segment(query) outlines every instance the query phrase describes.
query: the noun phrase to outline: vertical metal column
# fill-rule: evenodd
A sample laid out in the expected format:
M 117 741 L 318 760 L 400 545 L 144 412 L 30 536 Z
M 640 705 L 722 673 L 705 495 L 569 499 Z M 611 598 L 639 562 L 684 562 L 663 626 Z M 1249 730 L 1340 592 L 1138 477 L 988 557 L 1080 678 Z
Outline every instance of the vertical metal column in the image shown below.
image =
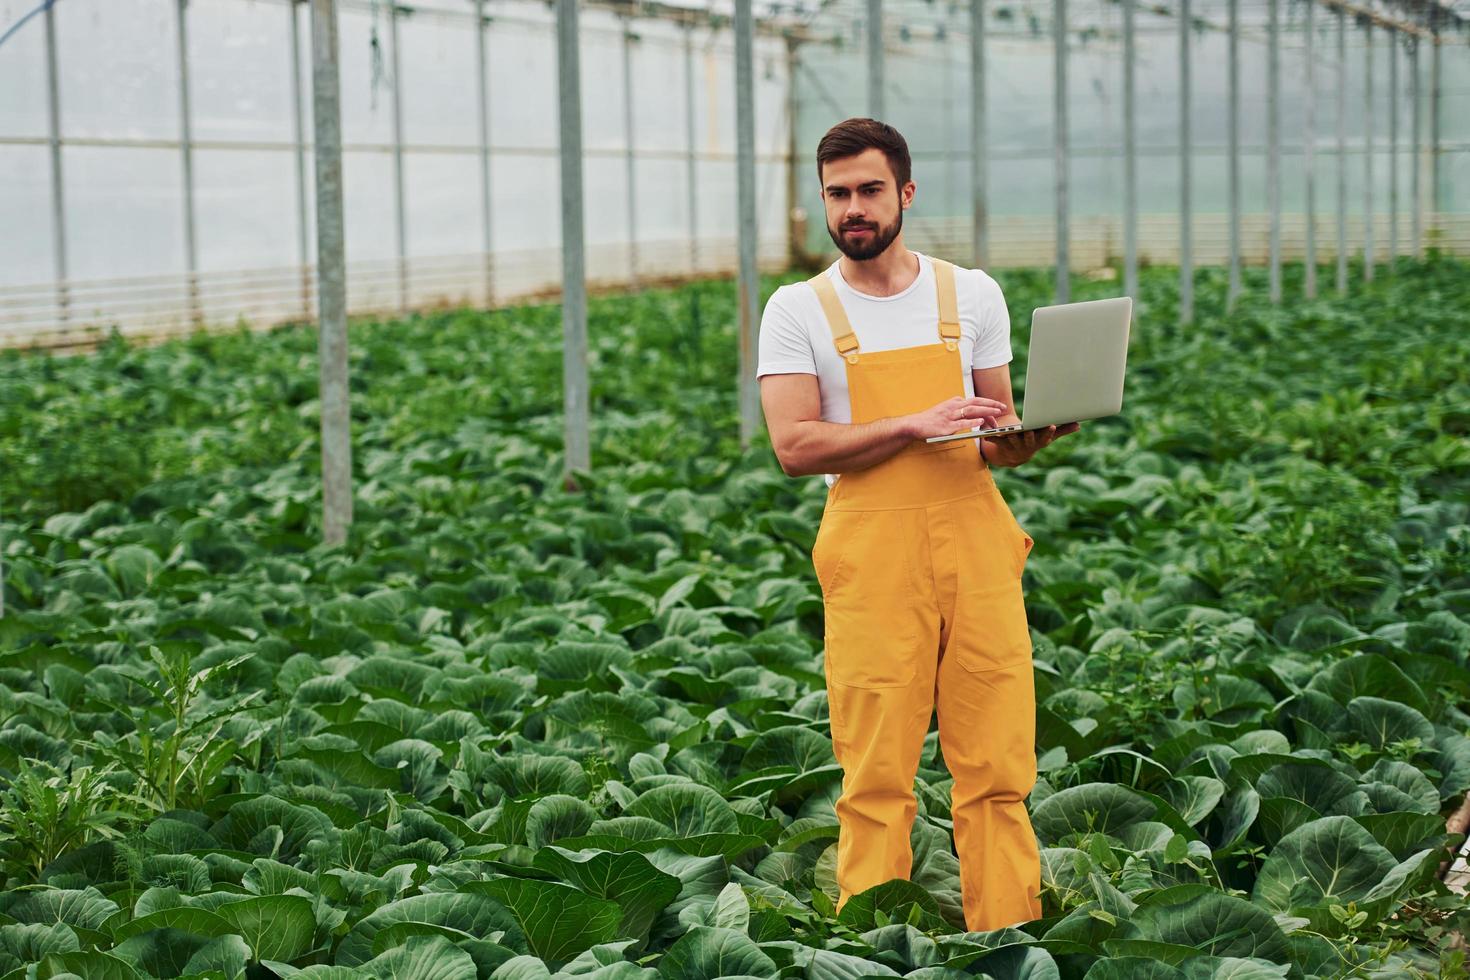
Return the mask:
M 958 212 L 954 184 L 953 163 L 955 154 L 954 145 L 955 120 L 954 115 L 954 93 L 953 62 L 951 57 L 949 37 L 946 29 L 939 56 L 943 59 L 941 102 L 943 125 L 943 177 L 944 211 L 946 219 Z
M 1193 282 L 1191 240 L 1191 222 L 1192 218 L 1190 168 L 1191 139 L 1190 134 L 1190 111 L 1191 91 L 1189 34 L 1190 26 L 1190 0 L 1179 0 L 1178 14 L 1180 87 L 1179 102 L 1180 176 L 1181 183 L 1180 218 L 1179 320 L 1183 324 L 1193 323 Z
M 626 148 L 625 161 L 627 207 L 629 279 L 630 287 L 636 291 L 639 287 L 639 261 L 637 224 L 634 111 L 633 104 L 632 49 L 633 37 L 630 26 L 625 20 L 622 35 L 623 109 Z
M 986 128 L 985 62 L 984 41 L 985 37 L 984 0 L 971 0 L 971 115 L 972 207 L 972 241 L 975 267 L 986 268 L 989 262 L 988 205 L 986 189 L 988 174 L 988 149 L 985 138 Z
M 1388 254 L 1390 272 L 1398 257 L 1398 103 L 1398 51 L 1400 42 L 1397 33 L 1391 30 L 1387 34 L 1389 45 L 1389 152 L 1388 161 L 1389 183 L 1389 209 Z
M 391 49 L 391 85 L 396 241 L 398 276 L 399 308 L 401 312 L 407 312 L 409 300 L 404 165 L 404 149 L 401 99 L 399 9 L 397 2 L 390 2 L 388 19 Z
M 1364 52 L 1364 135 L 1363 140 L 1364 184 L 1363 261 L 1363 280 L 1370 283 L 1373 279 L 1374 265 L 1373 245 L 1374 219 L 1373 169 L 1374 143 L 1373 110 L 1373 24 L 1369 21 L 1364 24 L 1365 47 Z
M 1421 108 L 1422 84 L 1419 54 L 1419 38 L 1411 35 L 1409 55 L 1411 111 L 1411 249 L 1415 258 L 1422 257 L 1423 204 L 1422 189 L 1422 112 Z
M 563 358 L 565 463 L 564 480 L 567 489 L 577 489 L 573 470 L 590 471 L 587 311 L 585 263 L 579 49 L 578 0 L 556 0 L 559 98 L 563 296 Z
M 1057 303 L 1069 302 L 1068 210 L 1067 206 L 1068 176 L 1067 112 L 1066 37 L 1066 0 L 1054 0 L 1054 151 L 1056 226 L 1055 234 L 1056 278 L 1055 291 Z
M 1442 39 L 1436 25 L 1431 46 L 1430 133 L 1430 202 L 1434 212 L 1433 225 L 1436 233 L 1442 233 L 1445 208 L 1445 193 L 1443 183 L 1442 134 L 1443 65 L 1442 48 Z
M 193 323 L 199 325 L 202 321 L 199 293 L 196 232 L 191 109 L 188 63 L 187 12 L 189 0 L 177 0 L 177 34 L 179 81 L 180 137 L 183 188 L 184 228 L 190 316 Z
M 312 0 L 312 22 L 315 173 L 316 180 L 319 328 L 319 376 L 323 487 L 323 541 L 329 546 L 344 545 L 353 513 L 346 314 L 339 59 L 336 0 Z
M 57 284 L 57 299 L 61 323 L 69 322 L 69 280 L 62 153 L 56 22 L 53 4 L 45 8 L 46 65 L 48 92 L 48 115 L 52 214 L 54 255 L 54 266 Z M 0 603 L 3 603 L 3 588 L 0 588 Z
M 752 0 L 736 0 L 734 25 L 735 33 L 737 176 L 739 267 L 738 297 L 740 340 L 740 442 L 742 449 L 748 447 L 760 423 L 757 383 L 755 377 L 760 292 L 756 252 L 757 236 L 757 203 L 756 198 L 753 39 L 754 32 Z
M 293 0 L 286 6 L 291 22 L 292 87 L 297 203 L 298 237 L 297 243 L 301 282 L 301 301 L 303 317 L 309 320 L 312 316 L 311 293 L 312 285 L 311 250 L 308 214 L 308 196 L 306 170 L 306 145 L 302 83 L 301 78 L 301 45 L 299 19 L 299 0 Z
M 884 94 L 884 49 L 882 0 L 866 0 L 867 24 L 868 107 L 870 117 L 881 120 L 885 111 L 883 102 Z
M 694 61 L 693 56 L 693 22 L 686 25 L 685 45 L 686 139 L 687 208 L 690 270 L 691 275 L 697 273 L 699 267 L 698 244 L 698 216 L 696 134 Z
M 1337 32 L 1337 58 L 1339 81 L 1336 90 L 1337 189 L 1337 254 L 1336 285 L 1337 293 L 1346 295 L 1348 282 L 1347 231 L 1346 128 L 1346 99 L 1347 77 L 1346 42 L 1346 11 L 1339 6 L 1336 10 Z
M 488 58 L 486 33 L 488 26 L 484 8 L 485 0 L 475 0 L 479 130 L 481 174 L 482 232 L 483 236 L 486 307 L 494 307 L 496 295 L 493 224 L 492 215 L 492 165 L 490 149 L 490 111 Z
M 1273 304 L 1281 301 L 1281 230 L 1280 153 L 1280 87 L 1279 0 L 1268 0 L 1268 140 L 1267 185 L 1270 222 L 1269 241 L 1269 298 Z
M 1229 0 L 1228 9 L 1228 147 L 1229 264 L 1226 310 L 1233 311 L 1241 291 L 1241 267 L 1240 244 L 1241 220 L 1240 193 L 1239 97 L 1239 0 Z
M 1305 184 L 1305 227 L 1304 294 L 1307 299 L 1314 299 L 1317 295 L 1317 277 L 1315 199 L 1315 176 L 1316 77 L 1314 45 L 1316 0 L 1311 0 L 1306 5 L 1305 40 L 1305 95 L 1303 137 Z

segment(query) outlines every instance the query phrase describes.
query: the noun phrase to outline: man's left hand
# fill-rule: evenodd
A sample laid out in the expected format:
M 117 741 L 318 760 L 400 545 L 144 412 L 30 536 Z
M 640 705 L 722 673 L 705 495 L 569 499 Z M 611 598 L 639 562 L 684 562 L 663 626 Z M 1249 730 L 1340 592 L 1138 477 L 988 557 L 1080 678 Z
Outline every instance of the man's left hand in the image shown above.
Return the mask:
M 1073 422 L 1058 426 L 1052 425 L 1045 428 L 984 438 L 989 444 L 984 451 L 989 466 L 1014 467 L 1030 460 L 1037 451 L 1059 438 L 1079 430 L 1081 423 Z

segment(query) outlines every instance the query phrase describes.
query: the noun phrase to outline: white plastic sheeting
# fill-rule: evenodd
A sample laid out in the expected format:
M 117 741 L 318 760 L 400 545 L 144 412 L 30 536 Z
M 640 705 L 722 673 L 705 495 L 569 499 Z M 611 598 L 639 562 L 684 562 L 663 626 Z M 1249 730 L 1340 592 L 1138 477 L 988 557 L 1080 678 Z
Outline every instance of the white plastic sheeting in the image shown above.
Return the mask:
M 904 133 L 913 157 L 917 197 L 905 223 L 908 242 L 964 261 L 973 253 L 971 230 L 969 3 L 893 0 L 884 6 L 886 119 Z M 987 0 L 985 26 L 990 265 L 1047 267 L 1055 258 L 1052 1 L 1048 0 Z M 1067 9 L 1071 259 L 1074 272 L 1119 259 L 1123 253 L 1123 11 L 1116 0 L 1069 0 Z M 1420 43 L 1421 146 L 1417 156 L 1410 144 L 1411 94 L 1407 49 L 1399 50 L 1398 239 L 1401 255 L 1410 250 L 1412 166 L 1421 166 L 1426 240 L 1470 254 L 1470 50 L 1465 33 L 1445 33 L 1440 111 L 1439 187 L 1431 186 L 1430 127 L 1431 45 Z M 1140 4 L 1136 7 L 1139 251 L 1141 262 L 1177 263 L 1180 243 L 1179 72 L 1177 5 Z M 814 40 L 799 47 L 796 74 L 799 202 L 814 213 L 805 243 L 810 250 L 830 249 L 809 162 L 822 131 L 843 117 L 866 114 L 865 0 L 833 0 L 810 24 Z M 1228 261 L 1227 0 L 1193 0 L 1191 131 L 1192 250 L 1196 267 Z M 1316 24 L 1316 238 L 1319 263 L 1334 261 L 1336 237 L 1336 90 L 1346 85 L 1348 243 L 1360 255 L 1364 224 L 1364 32 L 1348 17 L 1346 72 L 1336 63 L 1335 11 L 1319 4 Z M 1266 1 L 1241 0 L 1242 252 L 1247 263 L 1265 264 L 1267 255 Z M 1285 260 L 1300 261 L 1305 241 L 1305 176 L 1302 160 L 1305 2 L 1281 0 L 1282 247 Z M 1386 260 L 1389 223 L 1389 32 L 1380 26 L 1371 33 L 1376 50 L 1373 107 L 1374 251 L 1378 262 Z M 1378 5 L 1382 14 L 1412 21 L 1412 16 L 1394 5 Z
M 116 326 L 126 334 L 160 335 L 191 329 L 195 322 L 262 325 L 314 315 L 315 300 L 305 268 L 313 259 L 309 11 L 283 0 L 192 0 L 187 5 L 198 307 L 190 308 L 179 91 L 178 0 L 58 0 L 54 7 L 67 281 L 58 281 L 51 178 L 45 18 L 36 16 L 0 49 L 0 337 L 0 346 L 78 343 Z M 398 5 L 406 296 L 400 296 L 389 3 L 340 0 L 342 100 L 349 309 L 353 314 L 463 303 L 479 304 L 556 291 L 560 280 L 555 46 L 552 11 L 542 3 L 494 0 L 486 4 L 494 256 L 486 263 L 482 214 L 474 4 L 469 0 L 416 0 Z M 581 18 L 588 278 L 593 287 L 627 281 L 629 269 L 623 34 L 634 34 L 631 56 L 638 277 L 643 282 L 703 273 L 733 273 L 736 264 L 733 39 L 727 24 L 714 29 L 588 8 Z M 786 265 L 787 48 L 780 38 L 758 37 L 756 48 L 757 172 L 762 265 Z M 36 0 L 0 0 L 0 31 L 34 8 Z M 686 174 L 691 150 L 696 157 L 697 225 L 690 228 Z M 291 17 L 296 17 L 301 47 L 299 90 L 293 86 Z M 298 91 L 308 146 L 297 146 L 294 123 Z M 685 88 L 686 45 L 692 45 L 694 92 Z M 693 97 L 694 145 L 686 133 L 686 99 Z M 306 159 L 304 195 L 297 181 L 298 153 Z

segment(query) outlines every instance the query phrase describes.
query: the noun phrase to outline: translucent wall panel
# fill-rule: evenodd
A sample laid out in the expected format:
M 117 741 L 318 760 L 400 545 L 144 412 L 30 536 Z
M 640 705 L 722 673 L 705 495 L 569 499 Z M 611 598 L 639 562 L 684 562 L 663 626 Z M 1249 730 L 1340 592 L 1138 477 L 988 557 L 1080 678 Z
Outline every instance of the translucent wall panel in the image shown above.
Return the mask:
M 0 101 L 0 134 L 16 137 L 43 137 L 49 133 L 44 17 L 35 17 L 29 28 L 13 36 L 6 43 L 0 56 L 0 93 L 7 93 Z M 0 0 L 0 25 L 11 25 L 32 10 L 34 5 L 28 0 Z
M 57 23 L 57 40 L 63 131 L 70 137 L 178 138 L 179 130 L 178 68 L 176 3 L 129 0 L 115 3 L 58 3 L 53 8 Z M 38 32 L 43 30 L 42 18 L 35 18 L 24 30 Z
M 399 58 L 402 75 L 403 134 L 406 144 L 429 144 L 479 147 L 479 104 L 475 89 L 478 78 L 475 31 L 472 21 L 428 13 L 400 16 L 398 31 L 402 47 Z
M 40 283 L 54 278 L 54 245 L 49 156 L 49 148 L 38 146 L 0 146 L 0 224 L 7 229 L 0 237 L 0 266 L 8 269 L 14 283 Z
M 343 187 L 346 254 L 349 265 L 366 260 L 392 260 L 396 257 L 395 244 L 396 238 L 393 187 L 393 160 L 389 153 L 377 151 L 346 151 L 343 155 Z
M 195 205 L 200 272 L 237 270 L 242 268 L 290 266 L 297 263 L 298 214 L 294 156 L 288 151 L 202 149 L 195 152 Z
M 344 144 L 391 144 L 393 136 L 392 118 L 391 37 L 385 9 L 376 7 L 369 13 L 355 7 L 339 7 L 339 18 L 342 136 Z
M 497 147 L 532 147 L 554 150 L 557 146 L 557 70 L 556 51 L 552 26 L 495 20 L 488 29 L 489 88 L 492 96 L 491 124 L 492 144 Z
M 405 189 L 408 253 L 414 256 L 431 256 L 475 253 L 484 244 L 480 216 L 481 175 L 479 155 L 410 152 L 405 155 Z
M 498 229 L 516 230 L 515 247 L 527 249 L 560 248 L 560 181 L 557 160 L 554 156 L 537 153 L 496 155 L 492 164 L 493 217 Z M 558 264 L 554 274 L 560 275 Z
M 67 146 L 63 154 L 67 216 L 66 232 L 72 277 L 76 279 L 108 279 L 183 269 L 184 263 L 182 185 L 178 151 L 162 149 Z
M 292 111 L 290 10 L 275 3 L 253 3 L 248 0 L 217 0 L 211 3 L 190 3 L 188 10 L 191 105 L 194 139 L 285 141 L 294 139 L 294 123 Z M 303 59 L 310 61 L 309 34 L 303 36 Z M 164 1 L 154 6 L 170 6 Z

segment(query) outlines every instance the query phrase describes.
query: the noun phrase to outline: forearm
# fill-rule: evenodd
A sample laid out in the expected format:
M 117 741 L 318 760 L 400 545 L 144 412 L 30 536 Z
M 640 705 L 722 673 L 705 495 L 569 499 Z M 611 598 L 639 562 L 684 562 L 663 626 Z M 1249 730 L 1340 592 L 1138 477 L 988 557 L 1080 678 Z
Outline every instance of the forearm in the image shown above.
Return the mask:
M 797 434 L 788 456 L 794 461 L 788 472 L 794 476 L 828 473 L 840 473 L 867 468 L 892 457 L 914 440 L 909 421 L 902 417 L 889 417 L 866 423 L 850 424 L 811 420 L 801 422 L 796 427 Z

